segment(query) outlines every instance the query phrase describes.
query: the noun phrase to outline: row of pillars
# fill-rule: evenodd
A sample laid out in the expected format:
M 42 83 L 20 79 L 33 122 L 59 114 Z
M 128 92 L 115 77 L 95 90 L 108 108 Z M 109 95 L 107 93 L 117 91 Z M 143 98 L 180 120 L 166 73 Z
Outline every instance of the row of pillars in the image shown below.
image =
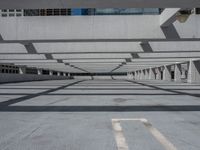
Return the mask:
M 65 73 L 57 72 L 56 70 L 56 74 L 53 74 L 54 71 L 50 70 L 49 69 L 49 74 L 44 74 L 46 75 L 50 75 L 51 76 L 56 75 L 57 76 L 61 76 L 61 73 L 63 77 L 64 76 L 70 77 L 71 76 L 70 73 Z M 26 68 L 24 65 L 23 67 L 19 67 L 19 74 L 26 74 Z M 44 75 L 42 72 L 43 69 L 37 69 L 37 74 L 40 75 Z
M 186 79 L 188 83 L 200 83 L 200 60 L 189 60 L 191 61 L 187 62 L 187 70 L 182 68 L 181 63 L 177 64 L 167 65 L 159 67 L 153 68 L 149 68 L 141 70 L 136 71 L 132 73 L 128 73 L 128 78 L 132 78 L 132 77 L 136 80 L 157 80 L 172 81 L 172 67 L 174 67 L 174 76 L 173 78 L 175 82 L 181 82 L 183 77 L 184 78 Z

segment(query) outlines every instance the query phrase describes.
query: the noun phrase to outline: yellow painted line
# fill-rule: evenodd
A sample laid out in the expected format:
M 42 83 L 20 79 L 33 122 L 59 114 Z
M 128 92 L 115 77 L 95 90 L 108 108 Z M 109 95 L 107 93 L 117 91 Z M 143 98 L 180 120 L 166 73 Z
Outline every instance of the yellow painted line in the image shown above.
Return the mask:
M 116 142 L 117 144 L 118 150 L 127 150 L 129 149 L 127 144 L 126 141 L 125 137 L 124 137 L 122 128 L 120 124 L 120 122 L 125 121 L 138 121 L 142 122 L 142 123 L 149 131 L 154 137 L 157 141 L 159 141 L 162 146 L 167 150 L 177 150 L 175 146 L 158 130 L 152 126 L 152 125 L 147 119 L 143 118 L 139 118 L 133 119 L 126 118 L 124 119 L 112 119 L 112 123 L 115 135 Z

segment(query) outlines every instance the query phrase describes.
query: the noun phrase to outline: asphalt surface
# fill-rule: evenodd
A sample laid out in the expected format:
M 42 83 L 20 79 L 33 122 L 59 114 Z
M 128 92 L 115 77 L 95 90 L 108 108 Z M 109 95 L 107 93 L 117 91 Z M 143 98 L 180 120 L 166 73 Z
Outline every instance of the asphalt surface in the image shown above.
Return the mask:
M 128 150 L 163 150 L 167 149 L 172 150 L 200 150 L 200 85 L 196 84 L 178 83 L 159 81 L 136 81 L 114 80 L 89 80 L 85 81 L 71 80 L 59 80 L 57 81 L 25 82 L 23 83 L 0 84 L 0 150 Z M 118 121 L 113 123 L 113 119 Z

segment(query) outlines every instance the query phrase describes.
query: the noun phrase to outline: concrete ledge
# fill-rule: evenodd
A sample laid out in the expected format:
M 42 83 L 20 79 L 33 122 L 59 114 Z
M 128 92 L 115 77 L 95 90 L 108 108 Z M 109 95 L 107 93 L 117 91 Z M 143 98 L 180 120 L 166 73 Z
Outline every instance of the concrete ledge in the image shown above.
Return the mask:
M 5 83 L 16 82 L 20 82 L 35 81 L 50 80 L 58 80 L 69 79 L 68 77 L 64 76 L 54 76 L 44 75 L 40 75 L 24 74 L 14 74 L 0 73 L 0 83 Z

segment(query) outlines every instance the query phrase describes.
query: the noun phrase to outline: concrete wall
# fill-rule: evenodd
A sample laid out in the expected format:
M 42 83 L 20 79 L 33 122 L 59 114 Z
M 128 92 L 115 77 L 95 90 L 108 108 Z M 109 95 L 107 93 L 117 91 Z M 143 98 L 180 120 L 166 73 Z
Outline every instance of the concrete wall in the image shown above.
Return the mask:
M 112 79 L 111 76 L 94 76 L 94 79 Z
M 111 76 L 113 77 L 109 76 L 93 76 L 93 78 L 90 76 L 74 76 L 75 79 L 89 79 L 87 80 L 96 79 L 120 79 L 127 80 L 128 79 L 127 76 Z
M 117 79 L 128 80 L 128 77 L 126 76 L 113 76 L 112 75 L 113 79 Z
M 0 73 L 0 83 L 18 82 L 34 81 L 47 80 L 55 80 L 68 79 L 68 77 L 61 76 L 57 76 L 41 75 L 37 75 L 21 74 L 23 75 L 19 74 L 14 74 Z

